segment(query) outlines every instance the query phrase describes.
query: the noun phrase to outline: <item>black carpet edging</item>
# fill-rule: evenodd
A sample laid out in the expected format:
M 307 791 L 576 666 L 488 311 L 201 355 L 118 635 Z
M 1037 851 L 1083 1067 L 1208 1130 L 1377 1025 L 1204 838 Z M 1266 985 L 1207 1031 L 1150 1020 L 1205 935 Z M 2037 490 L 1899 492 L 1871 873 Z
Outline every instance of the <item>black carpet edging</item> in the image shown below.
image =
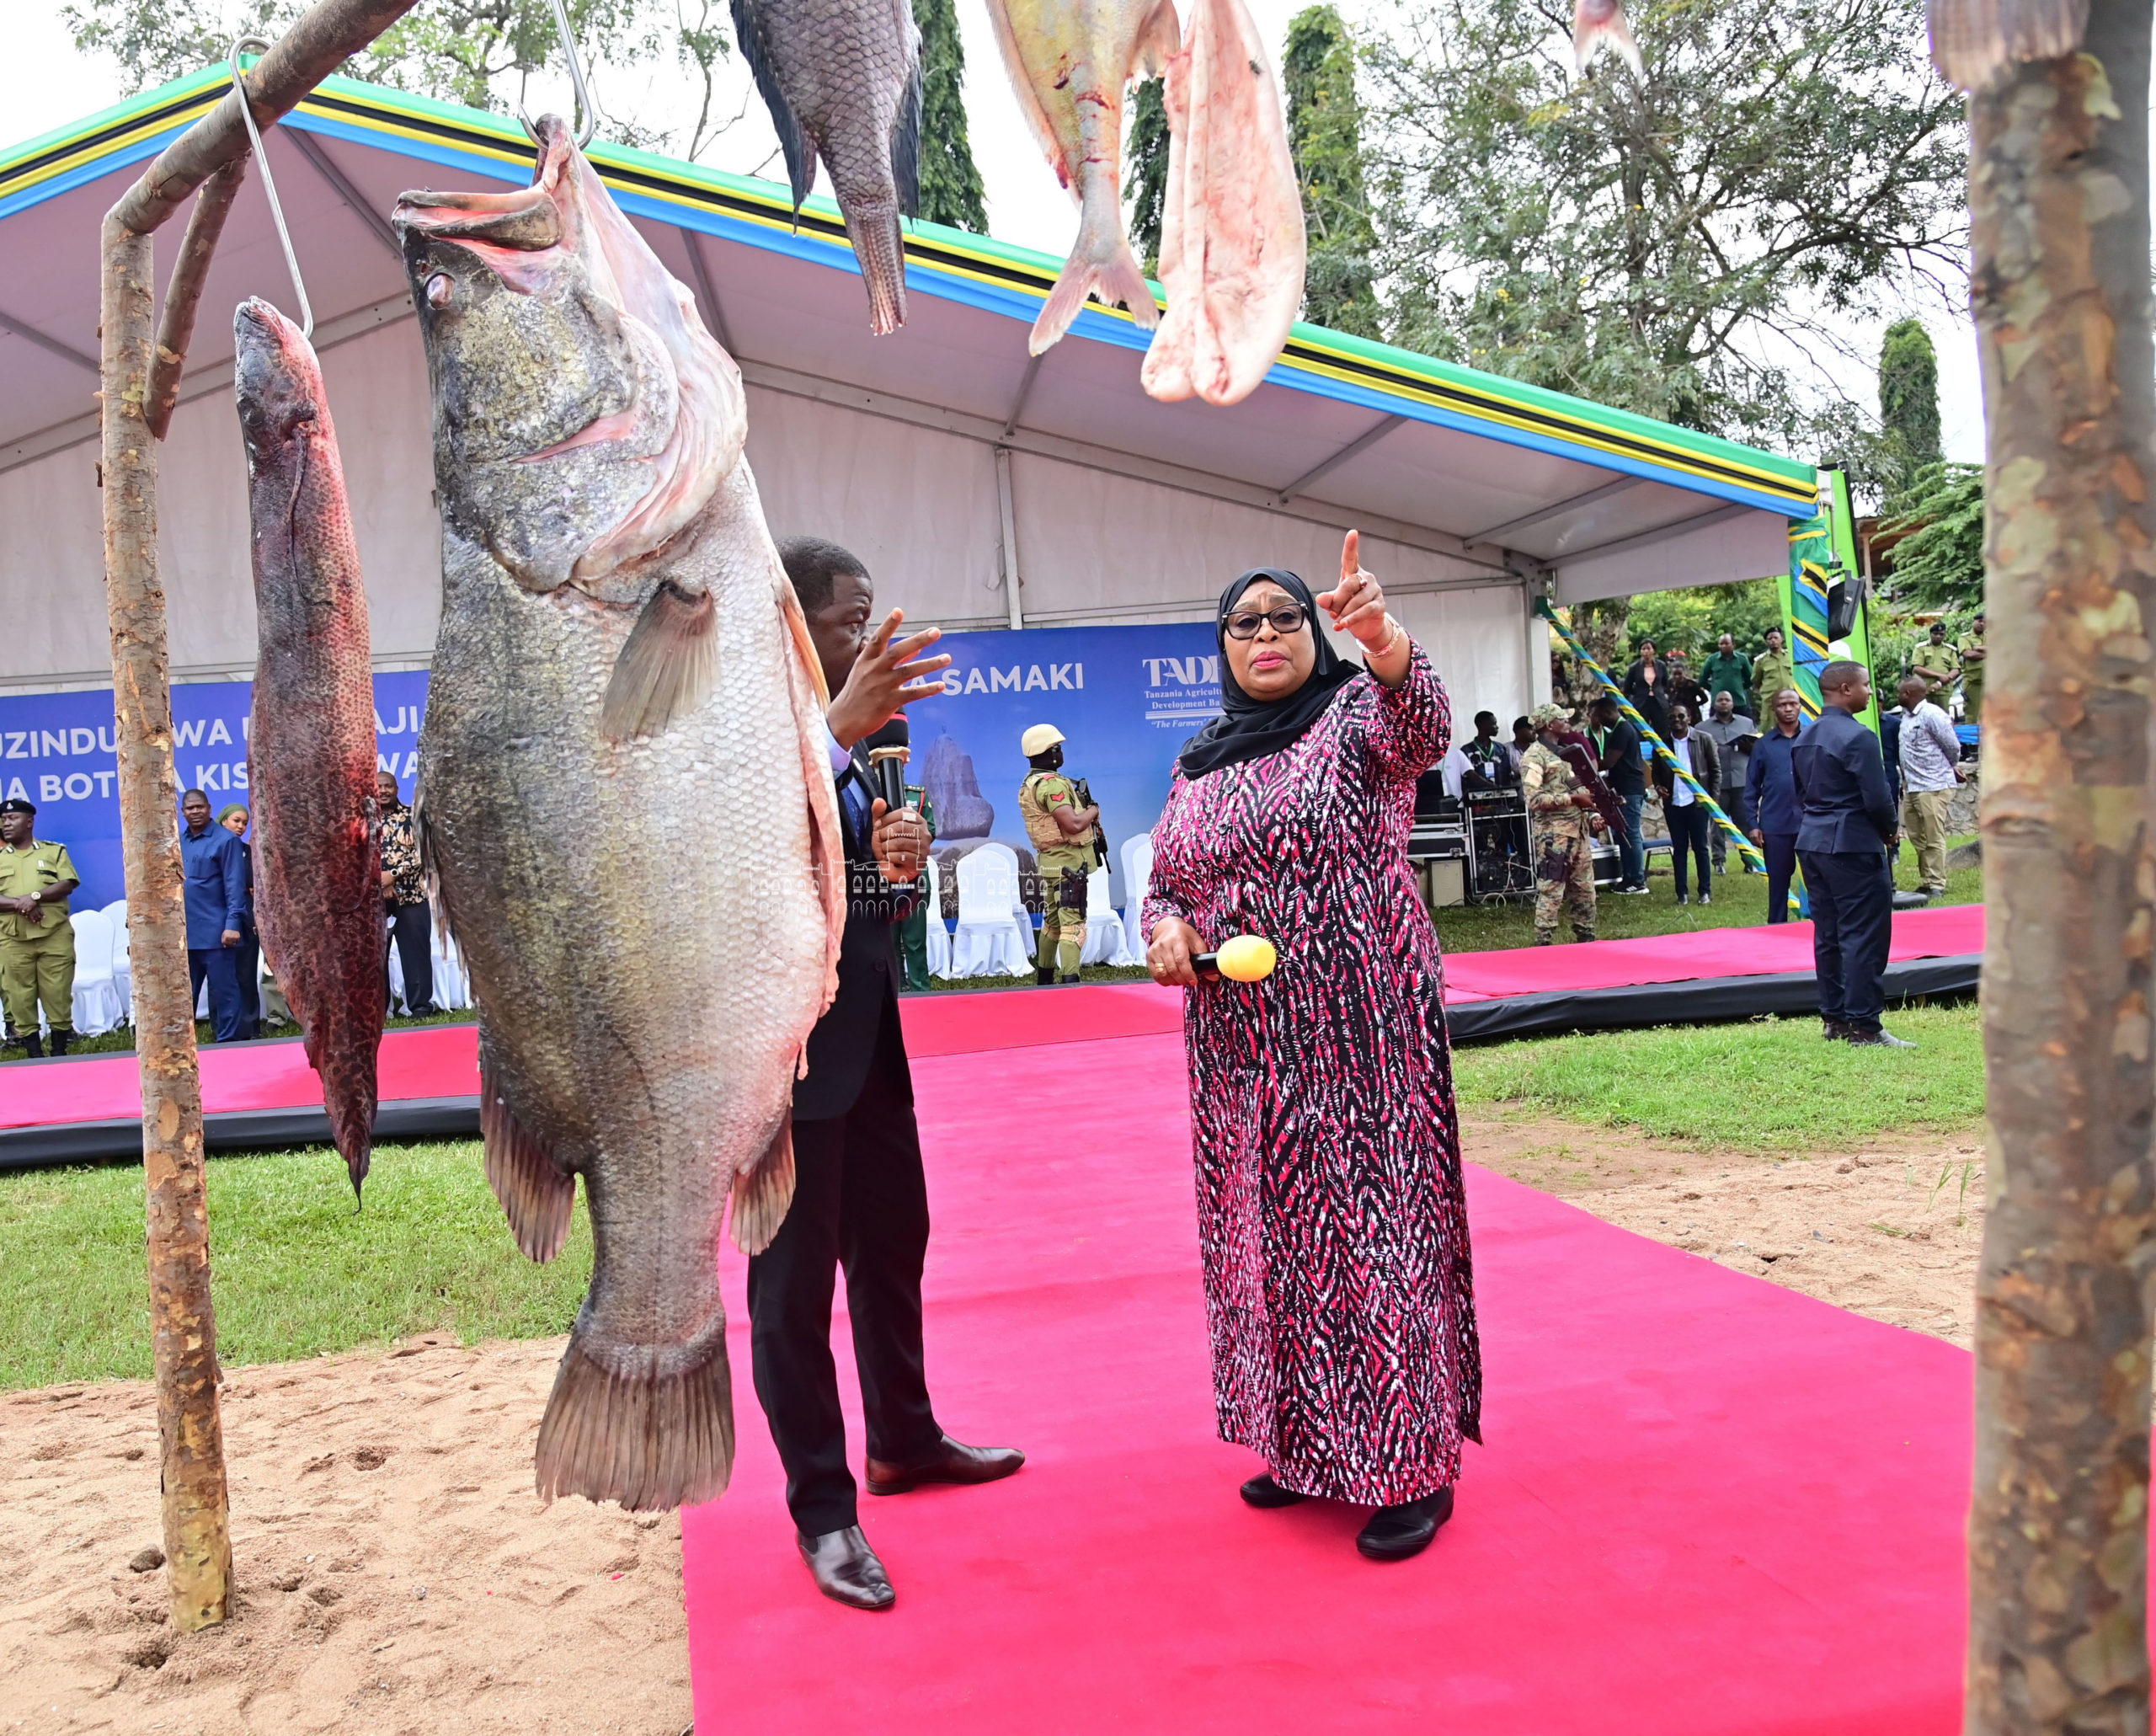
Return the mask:
M 140 1118 L 0 1130 L 0 1170 L 124 1159 L 140 1161 L 142 1138 Z M 275 1149 L 330 1143 L 331 1134 L 324 1109 L 296 1108 L 211 1114 L 205 1117 L 205 1144 L 208 1150 Z M 378 1108 L 374 1131 L 376 1140 L 478 1137 L 480 1131 L 479 1098 L 472 1096 L 389 1101 Z
M 1804 971 L 1515 996 L 1453 1004 L 1447 1008 L 1447 1024 L 1454 1042 L 1477 1042 L 1559 1033 L 1726 1021 L 1765 1015 L 1800 1015 L 1816 1012 L 1818 1004 L 1816 973 Z M 1907 960 L 1889 964 L 1883 978 L 1888 1003 L 1972 993 L 1979 986 L 1981 953 Z

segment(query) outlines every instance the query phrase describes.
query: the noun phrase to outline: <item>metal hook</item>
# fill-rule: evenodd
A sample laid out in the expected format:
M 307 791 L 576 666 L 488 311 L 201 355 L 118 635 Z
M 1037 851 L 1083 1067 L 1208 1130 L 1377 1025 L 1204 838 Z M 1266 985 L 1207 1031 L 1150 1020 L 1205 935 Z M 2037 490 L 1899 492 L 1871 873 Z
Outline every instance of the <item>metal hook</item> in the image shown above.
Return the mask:
M 311 307 L 275 187 L 264 142 L 258 129 L 244 87 L 238 56 L 247 49 L 265 53 L 271 45 L 263 38 L 243 35 L 233 41 L 228 57 L 235 91 L 283 250 L 299 307 L 302 335 L 311 341 L 313 323 Z
M 587 147 L 596 133 L 596 111 L 590 94 L 564 0 L 551 0 L 558 32 L 566 53 L 576 102 L 584 120 L 574 141 L 579 151 Z M 520 123 L 535 145 L 541 142 L 535 125 L 520 101 L 516 112 Z

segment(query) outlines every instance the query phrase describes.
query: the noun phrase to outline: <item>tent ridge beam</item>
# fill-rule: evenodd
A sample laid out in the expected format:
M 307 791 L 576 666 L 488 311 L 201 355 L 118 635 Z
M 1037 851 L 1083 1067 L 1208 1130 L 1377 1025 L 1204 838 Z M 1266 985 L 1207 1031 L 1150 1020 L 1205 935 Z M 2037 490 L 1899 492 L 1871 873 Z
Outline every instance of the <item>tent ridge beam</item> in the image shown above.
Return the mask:
M 1568 552 L 1551 564 L 1561 568 L 1588 559 L 1618 553 L 1644 544 L 1689 534 L 1730 520 L 1764 510 L 1749 505 L 1732 502 L 1701 514 L 1640 531 L 1584 549 Z
M 1278 492 L 1274 498 L 1276 505 L 1287 506 L 1305 489 L 1380 441 L 1408 419 L 1403 414 L 1388 412 L 1378 424 L 1323 460 Z
M 1627 491 L 1642 483 L 1647 478 L 1624 474 L 1587 491 L 1468 536 L 1464 541 L 1477 544 L 1491 542 L 1539 526 L 1557 517 Z
M 0 331 L 4 331 L 93 374 L 100 372 L 100 365 L 96 359 L 4 312 L 0 311 Z
M 346 206 L 402 264 L 403 248 L 393 229 L 331 158 L 322 143 L 297 126 L 284 129 L 284 135 Z
M 1429 528 L 1342 507 L 1294 502 L 1283 508 L 1272 489 L 1061 436 L 1022 430 L 1006 440 L 994 420 L 766 364 L 743 363 L 743 377 L 752 386 L 858 411 L 910 425 L 929 428 L 990 446 L 1077 466 L 1337 529 L 1358 529 L 1379 538 L 1450 558 L 1504 580 L 1512 577 L 1502 562 L 1465 549 L 1459 539 Z

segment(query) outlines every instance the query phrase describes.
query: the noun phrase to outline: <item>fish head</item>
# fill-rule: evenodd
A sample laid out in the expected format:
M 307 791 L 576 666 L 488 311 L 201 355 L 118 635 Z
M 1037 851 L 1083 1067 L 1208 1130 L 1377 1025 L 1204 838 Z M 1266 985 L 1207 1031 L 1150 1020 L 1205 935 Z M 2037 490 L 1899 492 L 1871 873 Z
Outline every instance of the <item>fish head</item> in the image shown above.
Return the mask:
M 252 297 L 240 303 L 234 314 L 236 399 L 248 459 L 258 469 L 289 445 L 302 428 L 323 420 L 326 399 L 318 358 L 300 329 L 266 301 Z
M 437 489 L 446 520 L 488 549 L 523 587 L 543 594 L 572 585 L 601 601 L 632 603 L 648 587 L 638 569 L 691 528 L 740 456 L 747 426 L 739 371 L 704 328 L 688 290 L 674 280 L 616 206 L 558 116 L 541 120 L 538 167 L 531 185 L 511 193 L 406 193 L 394 210 L 427 353 L 435 409 Z

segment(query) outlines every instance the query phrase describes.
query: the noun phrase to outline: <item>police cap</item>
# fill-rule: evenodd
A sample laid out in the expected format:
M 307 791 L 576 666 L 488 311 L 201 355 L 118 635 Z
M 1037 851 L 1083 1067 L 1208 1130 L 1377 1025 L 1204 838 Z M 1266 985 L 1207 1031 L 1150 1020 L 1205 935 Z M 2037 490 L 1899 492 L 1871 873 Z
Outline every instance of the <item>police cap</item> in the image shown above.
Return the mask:
M 19 797 L 0 801 L 0 814 L 19 814 L 34 816 L 37 810 L 34 804 L 26 799 Z
M 1029 759 L 1045 752 L 1052 746 L 1063 742 L 1065 739 L 1062 733 L 1051 724 L 1041 724 L 1028 728 L 1022 736 L 1022 753 Z

